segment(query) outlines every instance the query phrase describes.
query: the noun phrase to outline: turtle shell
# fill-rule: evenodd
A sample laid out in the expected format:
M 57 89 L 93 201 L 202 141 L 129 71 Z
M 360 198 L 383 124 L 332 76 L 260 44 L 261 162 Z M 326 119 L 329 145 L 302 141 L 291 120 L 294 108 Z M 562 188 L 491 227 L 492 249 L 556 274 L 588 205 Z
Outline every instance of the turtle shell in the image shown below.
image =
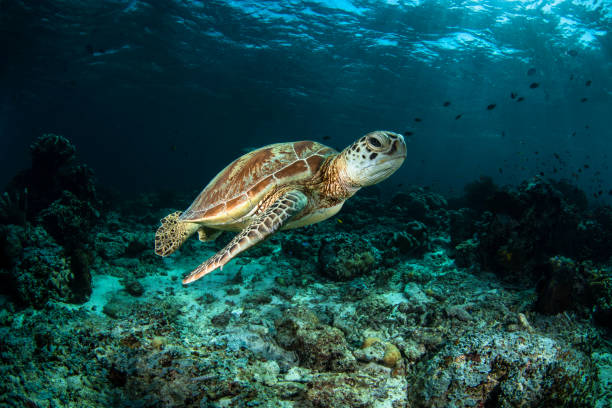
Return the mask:
M 334 149 L 313 141 L 300 141 L 298 142 L 271 144 L 248 153 L 235 160 L 214 177 L 184 213 L 180 216 L 180 220 L 213 225 L 231 224 L 250 211 L 269 193 L 277 187 L 309 179 L 315 174 L 328 156 L 338 154 Z

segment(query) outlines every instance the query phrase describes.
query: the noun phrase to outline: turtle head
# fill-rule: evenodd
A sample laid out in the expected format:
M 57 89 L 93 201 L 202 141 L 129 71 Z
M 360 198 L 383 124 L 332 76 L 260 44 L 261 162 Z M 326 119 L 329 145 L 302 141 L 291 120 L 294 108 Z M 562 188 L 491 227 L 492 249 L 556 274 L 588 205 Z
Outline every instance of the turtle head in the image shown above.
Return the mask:
M 406 144 L 402 135 L 389 131 L 375 131 L 367 134 L 342 151 L 339 155 L 344 159 L 345 167 L 342 175 L 347 178 L 346 182 L 353 186 L 358 187 L 369 186 L 380 182 L 387 178 L 397 170 L 402 164 L 406 158 L 407 152 Z

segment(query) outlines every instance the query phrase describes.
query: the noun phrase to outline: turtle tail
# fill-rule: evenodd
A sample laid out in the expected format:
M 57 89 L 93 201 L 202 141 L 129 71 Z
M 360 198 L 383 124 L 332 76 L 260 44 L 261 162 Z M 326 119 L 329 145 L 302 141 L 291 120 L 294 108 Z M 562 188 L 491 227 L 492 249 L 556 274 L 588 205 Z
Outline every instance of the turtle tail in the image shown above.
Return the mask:
M 164 217 L 161 221 L 161 225 L 158 229 L 155 235 L 155 254 L 165 257 L 171 254 L 175 251 L 199 228 L 199 224 L 180 221 L 179 218 L 182 212 L 178 211 Z

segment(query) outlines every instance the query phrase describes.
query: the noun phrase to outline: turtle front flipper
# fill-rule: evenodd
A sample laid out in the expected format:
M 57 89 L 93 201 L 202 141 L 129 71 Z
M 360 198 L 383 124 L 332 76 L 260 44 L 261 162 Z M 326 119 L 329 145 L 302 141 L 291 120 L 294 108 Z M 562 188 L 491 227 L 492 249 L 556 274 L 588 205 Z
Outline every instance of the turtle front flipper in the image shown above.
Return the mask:
M 182 212 L 178 211 L 164 217 L 161 221 L 161 225 L 158 229 L 155 235 L 155 254 L 165 257 L 171 254 L 179 248 L 185 241 L 190 236 L 201 227 L 197 224 L 178 220 Z
M 278 230 L 294 216 L 304 209 L 308 201 L 305 194 L 297 190 L 292 190 L 283 195 L 279 198 L 260 214 L 256 216 L 252 223 L 250 224 L 230 241 L 224 248 L 199 266 L 183 279 L 183 284 L 187 284 L 197 280 L 217 268 L 220 268 L 241 252 L 262 241 Z

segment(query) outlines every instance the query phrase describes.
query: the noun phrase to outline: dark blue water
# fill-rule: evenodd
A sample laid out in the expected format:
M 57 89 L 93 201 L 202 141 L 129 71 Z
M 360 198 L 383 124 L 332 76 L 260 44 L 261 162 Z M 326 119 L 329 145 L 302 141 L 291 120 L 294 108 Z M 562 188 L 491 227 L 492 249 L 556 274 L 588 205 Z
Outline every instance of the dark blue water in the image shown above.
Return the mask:
M 445 193 L 460 191 L 465 183 L 485 173 L 500 184 L 517 183 L 537 173 L 573 180 L 590 194 L 603 190 L 603 200 L 612 188 L 612 173 L 607 164 L 612 153 L 610 118 L 612 91 L 612 5 L 606 1 L 233 1 L 4 1 L 0 2 L 0 184 L 4 185 L 19 169 L 28 167 L 28 144 L 47 131 L 64 135 L 75 143 L 81 159 L 93 168 L 101 184 L 127 193 L 162 189 L 197 190 L 245 148 L 283 141 L 314 139 L 340 149 L 372 129 L 388 129 L 411 134 L 407 162 L 385 187 L 399 183 L 429 185 Z

